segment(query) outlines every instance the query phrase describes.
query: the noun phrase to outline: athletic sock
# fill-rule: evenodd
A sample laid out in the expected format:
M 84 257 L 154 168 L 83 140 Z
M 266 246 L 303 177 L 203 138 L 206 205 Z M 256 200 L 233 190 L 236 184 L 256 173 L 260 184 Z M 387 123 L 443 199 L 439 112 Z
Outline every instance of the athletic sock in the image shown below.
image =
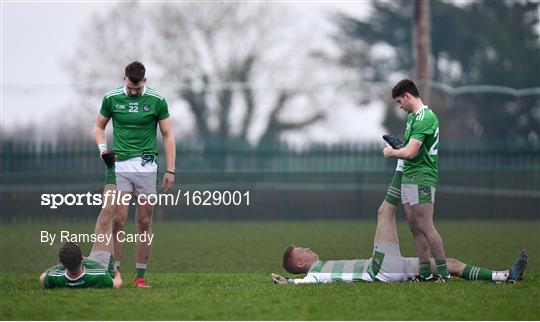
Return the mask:
M 446 260 L 447 259 L 437 259 L 439 260 L 435 260 L 436 265 L 437 273 L 442 276 L 445 277 L 450 275 L 448 271 Z
M 490 270 L 469 265 L 466 266 L 461 277 L 468 280 L 476 280 L 499 281 L 505 281 L 507 278 L 502 279 L 504 275 L 504 272 L 494 272 Z
M 136 277 L 139 278 L 143 278 L 148 264 L 136 263 Z
M 431 274 L 431 263 L 429 262 L 421 262 L 420 265 L 419 274 L 421 278 L 428 278 Z

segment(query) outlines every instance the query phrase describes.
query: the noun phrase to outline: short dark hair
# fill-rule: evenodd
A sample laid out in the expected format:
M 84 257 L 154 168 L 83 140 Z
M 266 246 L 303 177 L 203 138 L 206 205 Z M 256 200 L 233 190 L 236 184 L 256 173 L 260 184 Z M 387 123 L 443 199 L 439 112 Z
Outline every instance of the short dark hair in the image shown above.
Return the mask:
M 126 66 L 125 69 L 125 75 L 132 83 L 137 84 L 144 79 L 145 75 L 145 71 L 146 71 L 144 66 L 141 62 L 137 61 L 134 61 Z
M 294 265 L 292 257 L 292 253 L 295 247 L 295 245 L 289 245 L 285 250 L 283 254 L 282 267 L 288 272 L 292 274 L 297 274 L 304 273 L 303 271 L 299 269 L 296 265 Z
M 398 97 L 402 97 L 405 93 L 409 93 L 415 97 L 419 97 L 419 93 L 417 88 L 414 82 L 408 79 L 404 79 L 400 81 L 392 88 L 392 98 L 394 99 Z
M 73 242 L 66 242 L 60 249 L 58 254 L 59 258 L 59 262 L 69 271 L 73 271 L 77 270 L 80 266 L 82 261 L 82 254 L 81 249 L 79 245 Z

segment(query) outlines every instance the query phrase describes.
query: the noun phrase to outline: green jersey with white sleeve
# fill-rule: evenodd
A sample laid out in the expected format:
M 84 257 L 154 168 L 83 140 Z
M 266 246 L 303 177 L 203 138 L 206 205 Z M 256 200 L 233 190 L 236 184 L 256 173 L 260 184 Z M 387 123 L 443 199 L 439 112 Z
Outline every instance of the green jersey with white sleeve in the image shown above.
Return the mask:
M 49 269 L 44 279 L 44 287 L 49 288 L 65 287 L 72 288 L 100 288 L 113 287 L 113 280 L 111 274 L 97 261 L 89 259 L 84 259 L 82 262 L 83 271 L 77 278 L 71 278 L 68 276 L 66 268 L 61 264 L 55 265 Z
M 319 261 L 312 264 L 306 276 L 301 279 L 294 279 L 291 281 L 295 284 L 323 283 L 344 282 L 373 281 L 373 279 L 369 273 L 368 270 L 371 263 L 371 259 L 359 259 L 357 260 L 341 260 Z

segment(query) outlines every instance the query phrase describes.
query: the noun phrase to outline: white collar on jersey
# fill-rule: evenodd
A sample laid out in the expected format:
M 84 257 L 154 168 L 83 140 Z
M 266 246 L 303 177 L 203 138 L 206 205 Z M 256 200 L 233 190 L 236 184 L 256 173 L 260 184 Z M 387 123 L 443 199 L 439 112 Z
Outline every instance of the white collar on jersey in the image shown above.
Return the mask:
M 70 278 L 68 275 L 68 272 L 66 268 L 65 277 L 70 281 L 74 281 L 80 278 L 84 275 L 85 275 L 86 271 L 85 267 L 83 265 L 83 269 L 80 275 L 74 278 Z
M 143 96 L 144 95 L 146 90 L 146 86 L 144 84 L 143 89 L 143 90 L 140 96 Z M 126 96 L 130 96 L 127 94 L 126 86 L 127 85 L 124 85 L 123 90 Z

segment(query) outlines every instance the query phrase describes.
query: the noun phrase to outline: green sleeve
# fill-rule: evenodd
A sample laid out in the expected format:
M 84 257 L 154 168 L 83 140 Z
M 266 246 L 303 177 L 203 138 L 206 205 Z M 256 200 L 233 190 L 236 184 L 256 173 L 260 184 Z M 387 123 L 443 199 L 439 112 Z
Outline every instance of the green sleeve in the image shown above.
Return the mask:
M 159 105 L 158 114 L 158 120 L 162 120 L 168 118 L 169 116 L 168 106 L 167 102 L 165 98 L 163 98 L 160 103 Z
M 86 280 L 85 286 L 83 287 L 98 288 L 112 288 L 113 286 L 113 281 L 111 275 L 108 273 L 104 274 L 103 274 L 91 276 L 85 276 Z
M 103 287 L 107 287 L 112 288 L 113 286 L 113 280 L 110 274 L 108 273 L 104 275 L 103 275 L 102 279 L 103 279 L 102 283 Z
M 47 288 L 51 288 L 53 287 L 51 283 L 51 279 L 49 275 L 48 276 L 48 272 L 45 276 L 44 281 L 44 287 Z
M 423 142 L 426 136 L 429 136 L 434 134 L 433 120 L 429 118 L 424 118 L 426 119 L 419 121 L 415 121 L 417 122 L 413 123 L 413 127 L 411 133 L 411 138 L 413 138 L 418 141 Z
M 58 264 L 53 266 L 48 269 L 44 279 L 44 284 L 45 288 L 54 288 L 59 286 L 58 280 L 56 276 L 51 276 L 50 273 L 53 270 L 62 270 L 66 268 L 61 264 Z
M 109 118 L 112 116 L 112 112 L 110 104 L 110 102 L 107 98 L 106 95 L 103 99 L 101 107 L 100 112 L 101 115 L 107 118 Z
M 44 279 L 44 284 L 45 288 L 54 288 L 58 287 L 57 279 L 53 276 L 51 276 L 47 273 Z

